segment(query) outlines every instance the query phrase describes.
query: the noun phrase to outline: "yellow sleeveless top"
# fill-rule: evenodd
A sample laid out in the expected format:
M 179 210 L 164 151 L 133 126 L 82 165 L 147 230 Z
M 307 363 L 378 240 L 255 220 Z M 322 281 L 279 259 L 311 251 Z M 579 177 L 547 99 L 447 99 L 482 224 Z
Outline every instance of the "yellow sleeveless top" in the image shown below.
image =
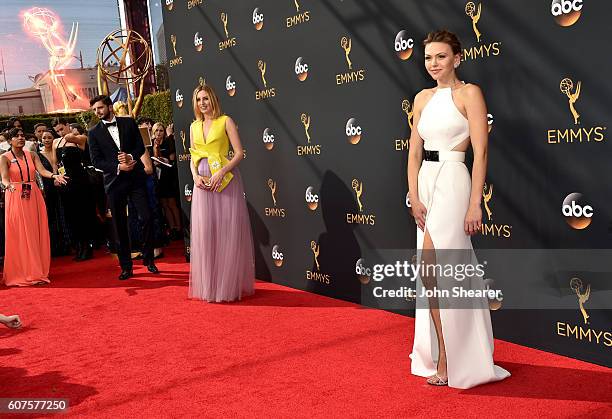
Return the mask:
M 191 123 L 192 143 L 192 147 L 190 147 L 191 160 L 197 169 L 199 163 L 202 158 L 206 158 L 212 175 L 228 164 L 227 156 L 229 152 L 230 142 L 225 129 L 227 115 L 222 115 L 211 122 L 207 137 L 204 136 L 204 121 L 197 120 Z M 234 176 L 229 171 L 224 177 L 219 188 L 219 192 L 224 189 Z

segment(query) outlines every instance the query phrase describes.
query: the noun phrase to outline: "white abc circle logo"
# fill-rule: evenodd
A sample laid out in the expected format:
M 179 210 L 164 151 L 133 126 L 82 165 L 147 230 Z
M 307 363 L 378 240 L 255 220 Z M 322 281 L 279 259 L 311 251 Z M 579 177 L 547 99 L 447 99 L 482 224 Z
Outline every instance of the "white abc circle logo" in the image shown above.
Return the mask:
M 402 60 L 407 60 L 412 54 L 414 46 L 414 39 L 409 37 L 406 30 L 401 30 L 396 36 L 394 44 L 394 48 L 398 57 Z
M 263 26 L 264 18 L 264 16 L 260 8 L 256 8 L 253 10 L 252 21 L 253 25 L 255 25 L 255 29 L 257 30 L 261 30 Z
M 317 209 L 319 201 L 319 197 L 315 192 L 314 194 L 314 189 L 312 186 L 308 186 L 305 192 L 305 200 L 309 209 L 313 211 Z
M 262 138 L 264 145 L 266 149 L 271 150 L 274 146 L 275 137 L 271 130 L 269 128 L 265 128 L 263 132 Z
M 584 196 L 580 193 L 575 192 L 570 194 L 564 199 L 562 207 L 562 213 L 566 218 L 567 223 L 573 228 L 579 230 L 584 229 L 590 225 L 592 218 L 594 214 L 594 210 L 592 206 L 585 203 Z
M 280 267 L 282 266 L 284 259 L 284 255 L 279 245 L 274 245 L 272 251 L 272 256 L 275 266 Z
M 583 0 L 553 0 L 551 4 L 551 13 L 554 17 L 557 23 L 561 26 L 567 27 L 573 25 L 580 17 L 583 6 Z
M 298 57 L 298 58 L 295 63 L 294 69 L 295 73 L 300 81 L 305 81 L 308 75 L 308 68 L 309 70 L 308 64 L 304 63 L 303 57 Z
M 233 81 L 230 74 L 227 76 L 225 84 L 226 90 L 229 96 L 234 96 L 234 95 L 236 91 L 236 82 Z
M 173 8 L 173 0 L 165 0 L 165 3 L 168 9 L 168 10 L 172 10 Z
M 362 128 L 358 124 L 357 120 L 355 118 L 351 118 L 346 122 L 345 129 L 345 133 L 347 137 L 349 142 L 353 145 L 359 143 L 362 133 Z
M 186 185 L 185 183 L 184 191 L 184 195 L 187 202 L 190 202 L 192 198 L 192 191 L 187 183 Z
M 488 113 L 487 116 L 488 132 L 490 133 L 493 127 L 494 118 L 492 114 L 490 113 Z
M 201 36 L 200 38 L 199 32 L 196 32 L 194 36 L 194 46 L 198 52 L 203 50 L 203 40 Z
M 355 272 L 359 277 L 360 282 L 365 285 L 369 283 L 370 281 L 371 269 L 365 266 L 364 267 L 365 259 L 361 258 L 357 260 L 355 267 Z
M 177 89 L 175 95 L 175 99 L 177 103 L 177 105 L 180 109 L 183 105 L 184 96 L 180 93 L 180 89 Z

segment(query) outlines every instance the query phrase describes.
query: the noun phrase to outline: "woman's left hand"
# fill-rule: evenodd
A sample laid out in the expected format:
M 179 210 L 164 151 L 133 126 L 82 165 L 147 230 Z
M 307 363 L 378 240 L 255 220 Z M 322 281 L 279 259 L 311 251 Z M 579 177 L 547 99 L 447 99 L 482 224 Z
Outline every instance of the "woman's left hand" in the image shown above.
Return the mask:
M 464 224 L 464 228 L 466 235 L 473 235 L 477 233 L 480 229 L 482 224 L 482 212 L 480 204 L 474 205 L 471 204 L 468 208 L 465 218 Z
M 56 182 L 60 185 L 65 185 L 68 183 L 69 177 L 64 175 L 56 175 L 54 178 L 55 182 Z
M 211 191 L 218 191 L 218 190 L 221 185 L 223 178 L 225 174 L 225 170 L 221 169 L 214 174 L 210 177 L 210 185 L 208 189 Z

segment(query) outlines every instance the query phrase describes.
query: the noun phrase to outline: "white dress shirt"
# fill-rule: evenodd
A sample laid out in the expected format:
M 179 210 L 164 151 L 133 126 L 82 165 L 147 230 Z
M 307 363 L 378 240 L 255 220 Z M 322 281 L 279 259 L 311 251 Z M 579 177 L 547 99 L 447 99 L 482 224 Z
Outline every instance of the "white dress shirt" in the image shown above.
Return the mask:
M 118 128 L 116 124 L 117 121 L 115 116 L 111 121 L 102 121 L 105 126 L 111 123 L 115 123 L 115 125 L 113 126 L 106 127 L 110 134 L 118 149 L 120 149 L 120 140 Z

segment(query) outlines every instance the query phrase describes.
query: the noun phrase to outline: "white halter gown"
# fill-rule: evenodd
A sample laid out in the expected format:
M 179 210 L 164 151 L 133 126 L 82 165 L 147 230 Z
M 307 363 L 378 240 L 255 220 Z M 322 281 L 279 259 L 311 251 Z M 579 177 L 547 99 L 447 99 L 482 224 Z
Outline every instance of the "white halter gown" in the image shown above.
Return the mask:
M 471 178 L 463 161 L 465 153 L 451 150 L 469 137 L 469 127 L 467 119 L 461 114 L 454 103 L 451 88 L 438 88 L 422 111 L 417 129 L 426 150 L 438 150 L 441 161 L 423 161 L 418 176 L 418 191 L 419 199 L 427 209 L 425 229 L 429 233 L 436 251 L 436 263 L 442 263 L 443 258 L 454 258 L 457 251 L 447 252 L 448 249 L 463 249 L 462 255 L 468 254 L 469 263 L 478 263 L 474 254 L 470 236 L 464 232 L 464 221 L 471 191 Z M 509 372 L 493 363 L 494 343 L 488 301 L 485 297 L 471 300 L 469 309 L 459 304 L 460 308 L 452 308 L 453 302 L 448 305 L 440 305 L 440 314 L 447 358 L 448 382 L 449 387 L 465 389 L 489 382 L 501 380 L 509 376 Z M 428 298 L 418 298 L 417 303 L 413 349 L 410 355 L 412 374 L 425 377 L 435 374 L 438 357 L 438 343 L 434 325 L 430 315 Z M 473 289 L 484 289 L 483 279 L 474 277 L 462 281 L 461 287 Z M 417 228 L 417 248 L 422 249 L 425 233 Z M 416 284 L 418 294 L 423 285 L 419 277 Z M 436 284 L 441 285 L 439 276 Z

